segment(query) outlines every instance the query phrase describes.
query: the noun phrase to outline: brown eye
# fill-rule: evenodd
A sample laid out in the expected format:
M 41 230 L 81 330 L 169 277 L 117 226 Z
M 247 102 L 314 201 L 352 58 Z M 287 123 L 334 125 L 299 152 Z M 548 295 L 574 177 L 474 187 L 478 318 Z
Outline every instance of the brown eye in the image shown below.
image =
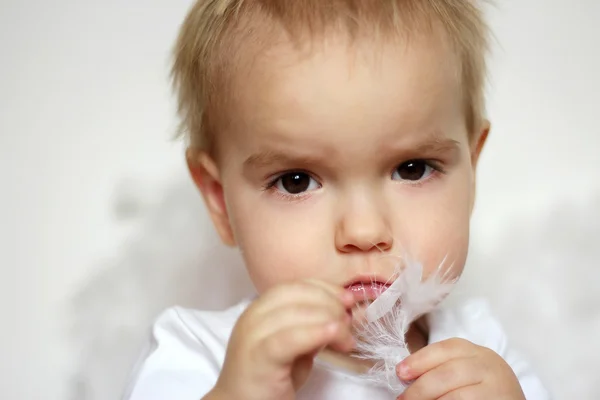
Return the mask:
M 398 180 L 414 181 L 418 181 L 427 177 L 432 173 L 433 169 L 426 161 L 422 160 L 412 160 L 404 163 L 397 167 L 393 175 L 393 179 Z
M 290 194 L 299 194 L 311 190 L 318 188 L 318 183 L 311 177 L 308 174 L 300 172 L 295 172 L 293 173 L 288 173 L 282 176 L 277 180 L 276 185 L 277 189 L 283 192 Z

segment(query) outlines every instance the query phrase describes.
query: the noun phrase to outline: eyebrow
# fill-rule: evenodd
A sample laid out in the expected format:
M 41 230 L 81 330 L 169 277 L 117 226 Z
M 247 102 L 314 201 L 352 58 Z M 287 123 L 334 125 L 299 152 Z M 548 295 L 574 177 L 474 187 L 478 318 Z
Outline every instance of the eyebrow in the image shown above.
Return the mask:
M 262 168 L 277 164 L 311 165 L 328 158 L 326 155 L 321 157 L 313 155 L 295 155 L 284 152 L 271 149 L 267 149 L 249 156 L 243 163 L 244 168 L 252 169 L 253 168 Z M 416 154 L 429 153 L 451 153 L 458 154 L 460 151 L 460 142 L 456 140 L 444 137 L 438 133 L 429 134 L 421 141 L 413 146 L 402 145 L 394 149 L 394 146 L 386 146 L 384 149 Z
M 288 164 L 307 165 L 311 165 L 323 159 L 315 156 L 299 155 L 292 155 L 277 151 L 271 150 L 265 150 L 250 156 L 245 160 L 244 165 L 245 168 L 259 168 L 269 166 L 275 164 Z
M 433 152 L 455 152 L 460 150 L 460 142 L 456 140 L 447 138 L 442 138 L 438 136 L 432 136 L 424 142 L 418 144 L 414 147 L 414 151 L 426 153 Z

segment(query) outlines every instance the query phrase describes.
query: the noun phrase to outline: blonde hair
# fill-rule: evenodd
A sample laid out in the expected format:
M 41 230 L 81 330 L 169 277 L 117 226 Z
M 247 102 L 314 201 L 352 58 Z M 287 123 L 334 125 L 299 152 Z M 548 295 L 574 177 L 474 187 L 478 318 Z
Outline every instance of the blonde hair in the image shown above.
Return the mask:
M 172 72 L 173 86 L 178 98 L 178 110 L 181 120 L 179 133 L 186 137 L 191 147 L 208 150 L 213 146 L 214 123 L 210 114 L 227 94 L 224 89 L 225 75 L 232 72 L 226 70 L 235 68 L 233 60 L 244 46 L 243 41 L 261 42 L 252 33 L 278 26 L 282 27 L 295 39 L 301 33 L 318 34 L 330 29 L 338 30 L 343 27 L 353 37 L 367 32 L 384 37 L 401 33 L 407 35 L 441 25 L 460 61 L 459 67 L 465 101 L 466 122 L 470 135 L 477 130 L 485 117 L 484 97 L 486 70 L 486 55 L 488 44 L 488 29 L 480 9 L 472 0 L 197 0 L 189 12 L 181 28 L 175 48 Z M 262 40 L 269 39 L 263 33 Z

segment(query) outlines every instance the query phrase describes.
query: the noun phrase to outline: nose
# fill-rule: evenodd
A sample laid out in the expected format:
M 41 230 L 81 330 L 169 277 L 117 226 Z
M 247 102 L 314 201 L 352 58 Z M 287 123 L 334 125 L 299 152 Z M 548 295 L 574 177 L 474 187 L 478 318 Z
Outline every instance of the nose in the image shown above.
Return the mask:
M 362 207 L 354 207 L 349 209 L 340 219 L 336 230 L 335 241 L 337 250 L 344 253 L 378 251 L 389 251 L 392 247 L 393 241 L 390 229 L 384 212 L 373 207 L 367 206 L 363 203 Z

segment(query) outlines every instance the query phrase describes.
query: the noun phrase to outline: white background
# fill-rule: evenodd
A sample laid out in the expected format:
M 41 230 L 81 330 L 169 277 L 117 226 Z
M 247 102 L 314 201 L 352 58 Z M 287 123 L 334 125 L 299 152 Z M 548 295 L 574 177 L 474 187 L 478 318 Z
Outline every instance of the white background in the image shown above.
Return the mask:
M 132 0 L 77 1 L 1 0 L 0 5 L 0 389 L 0 399 L 66 399 L 76 356 L 69 345 L 68 309 L 73 297 L 103 268 L 100 260 L 112 254 L 127 233 L 114 217 L 112 210 L 117 183 L 125 177 L 155 182 L 157 192 L 168 179 L 185 179 L 181 144 L 169 140 L 176 124 L 168 80 L 170 48 L 190 1 Z M 600 130 L 597 123 L 600 112 L 600 2 L 593 0 L 506 0 L 490 11 L 490 19 L 497 38 L 491 63 L 489 109 L 494 128 L 481 162 L 478 204 L 473 227 L 481 247 L 490 246 L 513 220 L 526 224 L 560 204 L 589 204 L 600 191 Z

